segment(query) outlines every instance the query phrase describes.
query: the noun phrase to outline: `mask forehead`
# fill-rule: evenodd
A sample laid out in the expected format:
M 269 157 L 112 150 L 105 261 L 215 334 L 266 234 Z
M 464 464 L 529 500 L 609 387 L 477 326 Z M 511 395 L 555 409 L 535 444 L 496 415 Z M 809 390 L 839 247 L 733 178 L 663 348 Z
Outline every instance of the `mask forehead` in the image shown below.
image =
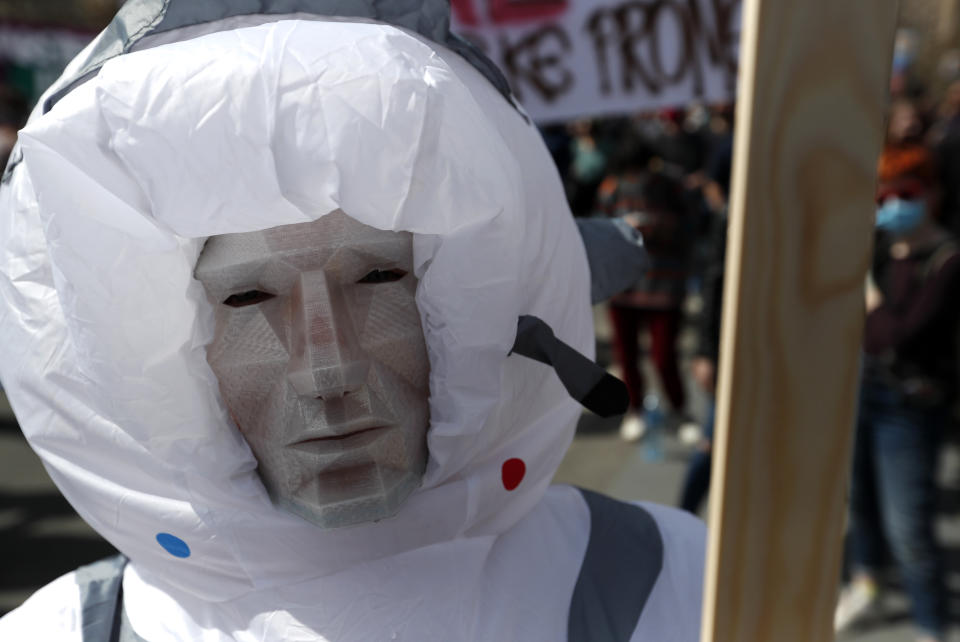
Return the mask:
M 410 253 L 410 234 L 378 229 L 359 222 L 338 210 L 316 221 L 270 228 L 261 232 L 266 250 L 272 253 L 293 254 L 318 250 L 321 254 L 331 252 L 343 247 L 351 247 L 359 249 L 366 247 L 376 248 L 402 256 Z

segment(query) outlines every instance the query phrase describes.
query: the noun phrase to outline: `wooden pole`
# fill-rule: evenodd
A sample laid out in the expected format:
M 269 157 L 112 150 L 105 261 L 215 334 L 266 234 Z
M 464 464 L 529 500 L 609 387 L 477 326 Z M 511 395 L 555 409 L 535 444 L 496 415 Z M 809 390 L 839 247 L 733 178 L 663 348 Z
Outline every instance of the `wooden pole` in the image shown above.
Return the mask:
M 960 19 L 960 0 L 940 0 L 939 15 L 937 34 L 939 44 L 950 46 L 956 44 L 958 30 Z
M 885 105 L 897 12 L 896 0 L 745 0 L 731 214 L 729 225 L 713 483 L 702 642 L 805 642 L 830 640 L 837 587 L 864 314 L 863 286 L 871 255 L 876 164 L 881 148 Z

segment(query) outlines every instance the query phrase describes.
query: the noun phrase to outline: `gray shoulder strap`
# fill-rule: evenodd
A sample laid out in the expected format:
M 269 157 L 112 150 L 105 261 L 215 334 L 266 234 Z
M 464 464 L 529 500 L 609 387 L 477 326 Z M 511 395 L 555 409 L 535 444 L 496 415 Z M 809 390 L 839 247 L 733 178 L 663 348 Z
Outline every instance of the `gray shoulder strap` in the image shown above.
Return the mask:
M 446 46 L 462 56 L 476 68 L 513 104 L 508 83 L 496 66 L 472 44 L 450 32 L 450 0 L 202 0 L 127 0 L 111 23 L 97 38 L 75 76 L 58 80 L 58 86 L 44 102 L 43 113 L 49 111 L 62 97 L 94 75 L 107 60 L 125 53 L 144 37 L 177 29 L 242 15 L 273 15 L 303 13 L 326 16 L 373 19 L 415 31 L 433 41 Z
M 130 625 L 123 607 L 122 584 L 123 575 L 128 559 L 120 554 L 80 568 L 76 572 L 75 577 L 80 590 L 82 642 L 146 642 L 135 633 Z
M 568 642 L 629 642 L 663 567 L 663 540 L 654 518 L 642 508 L 615 500 L 593 492 L 579 489 L 590 508 L 591 520 L 590 538 L 570 605 L 568 624 Z

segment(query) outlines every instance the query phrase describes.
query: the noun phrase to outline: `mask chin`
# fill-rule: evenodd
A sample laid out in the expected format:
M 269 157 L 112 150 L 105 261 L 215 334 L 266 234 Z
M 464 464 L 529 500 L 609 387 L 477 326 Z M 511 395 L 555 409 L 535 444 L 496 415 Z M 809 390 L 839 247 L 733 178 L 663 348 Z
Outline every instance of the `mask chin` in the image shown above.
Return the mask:
M 314 494 L 316 488 L 306 489 L 293 495 L 267 488 L 274 505 L 324 529 L 349 527 L 392 517 L 397 512 L 408 496 L 420 486 L 426 463 L 425 458 L 417 464 L 418 469 L 413 471 L 377 470 L 373 464 L 354 470 L 338 471 L 327 475 L 328 479 L 318 479 L 320 484 L 338 482 L 328 478 L 341 474 L 347 476 L 352 475 L 364 481 L 385 473 L 392 479 L 383 481 L 384 489 L 365 497 L 350 497 L 339 504 L 328 500 L 319 501 Z
M 926 204 L 922 199 L 904 200 L 893 198 L 887 200 L 877 209 L 876 218 L 876 227 L 892 235 L 897 237 L 906 235 L 917 229 L 923 221 L 926 215 Z

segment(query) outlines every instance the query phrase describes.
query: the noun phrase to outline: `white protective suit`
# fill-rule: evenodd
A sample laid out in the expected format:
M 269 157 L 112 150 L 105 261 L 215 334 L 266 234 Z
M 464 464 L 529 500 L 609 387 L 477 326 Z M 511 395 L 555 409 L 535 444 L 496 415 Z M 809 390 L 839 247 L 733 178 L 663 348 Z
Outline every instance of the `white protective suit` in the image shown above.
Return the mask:
M 468 61 L 420 34 L 378 22 L 252 14 L 184 27 L 145 39 L 61 96 L 46 114 L 37 113 L 22 134 L 23 159 L 7 174 L 0 196 L 0 364 L 4 385 L 24 432 L 62 492 L 85 520 L 131 560 L 122 575 L 122 612 L 137 638 L 152 641 L 284 640 L 289 641 L 627 640 L 692 641 L 698 637 L 705 536 L 701 522 L 674 510 L 646 505 L 643 510 L 549 482 L 571 441 L 580 411 L 550 367 L 510 352 L 521 314 L 543 318 L 563 341 L 592 358 L 594 342 L 586 257 L 553 166 L 533 124 Z M 422 484 L 392 518 L 347 528 L 322 529 L 274 506 L 263 488 L 250 450 L 226 412 L 204 350 L 213 333 L 213 311 L 193 273 L 206 237 L 313 220 L 338 209 L 375 228 L 413 232 L 418 305 L 430 361 L 428 461 Z M 47 585 L 0 623 L 0 641 L 80 641 L 91 626 L 76 573 Z

